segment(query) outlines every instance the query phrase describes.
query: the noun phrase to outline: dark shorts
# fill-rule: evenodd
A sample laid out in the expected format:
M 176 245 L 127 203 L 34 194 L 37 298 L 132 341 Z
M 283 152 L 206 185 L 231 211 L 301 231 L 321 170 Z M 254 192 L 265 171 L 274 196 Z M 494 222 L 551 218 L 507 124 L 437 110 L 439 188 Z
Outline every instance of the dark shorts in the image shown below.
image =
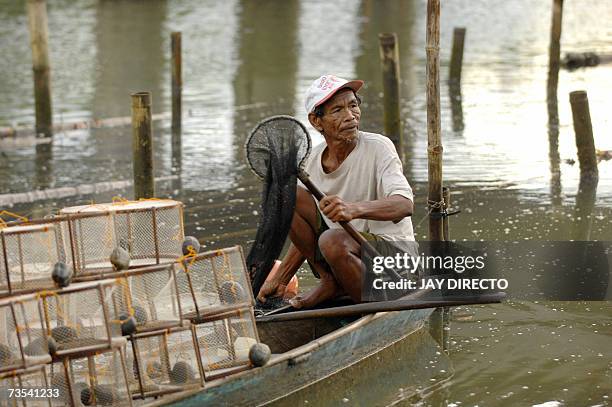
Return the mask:
M 315 249 L 315 262 L 320 263 L 327 271 L 331 273 L 331 269 L 324 257 L 319 247 L 318 242 L 319 238 L 325 231 L 330 229 L 326 223 L 318 207 L 316 207 L 317 215 L 317 222 L 316 239 L 317 243 Z M 391 252 L 395 253 L 398 250 L 391 245 L 389 246 L 388 254 L 386 250 L 380 250 L 381 246 L 383 248 L 387 246 L 385 240 L 378 235 L 367 232 L 359 232 L 365 239 L 371 242 L 376 242 L 377 247 L 383 256 L 391 255 Z M 311 264 L 310 267 L 316 278 L 320 278 L 320 276 Z

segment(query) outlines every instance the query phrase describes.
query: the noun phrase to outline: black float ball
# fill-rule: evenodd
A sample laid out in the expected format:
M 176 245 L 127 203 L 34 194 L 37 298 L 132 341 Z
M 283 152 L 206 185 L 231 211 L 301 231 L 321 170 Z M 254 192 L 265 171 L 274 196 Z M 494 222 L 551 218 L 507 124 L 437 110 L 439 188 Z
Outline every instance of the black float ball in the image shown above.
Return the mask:
M 79 338 L 77 332 L 74 328 L 67 326 L 59 326 L 52 329 L 51 336 L 58 344 L 70 342 Z
M 189 248 L 192 247 L 197 254 L 200 250 L 200 244 L 197 238 L 196 238 L 192 236 L 186 236 L 182 244 L 182 251 L 183 255 L 186 255 L 190 253 L 190 252 Z
M 130 256 L 128 252 L 124 248 L 120 247 L 116 247 L 112 252 L 110 256 L 110 261 L 116 270 L 128 270 L 130 263 Z
M 52 336 L 48 336 L 47 339 L 47 343 L 49 351 L 50 354 L 53 355 L 57 353 L 58 348 L 57 343 L 53 337 Z
M 103 406 L 115 404 L 115 399 L 114 394 L 111 387 L 104 385 L 96 385 L 92 387 L 94 388 L 87 387 L 81 390 L 80 397 L 83 404 L 87 406 L 92 405 L 99 405 Z
M 62 262 L 58 262 L 54 264 L 52 271 L 52 278 L 55 283 L 57 287 L 62 288 L 68 286 L 72 280 L 73 276 L 72 268 L 65 263 Z
M 119 319 L 121 322 L 121 331 L 123 336 L 128 336 L 133 334 L 136 330 L 137 325 L 137 321 L 135 317 L 127 314 L 128 313 L 123 313 L 119 315 Z
M 271 355 L 271 351 L 268 345 L 261 343 L 257 343 L 250 347 L 249 354 L 249 359 L 252 365 L 259 367 L 264 366 L 270 359 Z
M 0 344 L 0 367 L 4 367 L 5 365 L 9 365 L 13 358 L 13 354 L 11 350 L 8 346 L 4 344 Z
M 238 282 L 232 281 L 226 281 L 221 284 L 220 291 L 220 299 L 223 304 L 234 304 L 238 303 L 242 301 L 247 297 L 246 293 L 244 289 Z
M 177 361 L 174 365 L 169 375 L 172 384 L 184 384 L 195 380 L 195 373 L 193 369 L 187 362 L 183 361 Z

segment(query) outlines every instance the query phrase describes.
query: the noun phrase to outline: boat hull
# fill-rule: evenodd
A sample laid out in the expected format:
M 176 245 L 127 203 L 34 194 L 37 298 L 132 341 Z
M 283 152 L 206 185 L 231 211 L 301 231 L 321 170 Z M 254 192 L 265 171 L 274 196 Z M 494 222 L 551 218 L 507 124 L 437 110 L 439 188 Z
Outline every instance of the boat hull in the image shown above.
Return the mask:
M 174 396 L 159 403 L 159 405 L 171 405 L 184 407 L 197 406 L 251 406 L 260 405 L 277 400 L 307 387 L 384 349 L 421 328 L 432 312 L 432 308 L 419 310 L 388 312 L 365 316 L 341 328 L 290 351 L 274 356 L 266 366 L 247 370 L 207 382 L 204 389 L 186 394 Z

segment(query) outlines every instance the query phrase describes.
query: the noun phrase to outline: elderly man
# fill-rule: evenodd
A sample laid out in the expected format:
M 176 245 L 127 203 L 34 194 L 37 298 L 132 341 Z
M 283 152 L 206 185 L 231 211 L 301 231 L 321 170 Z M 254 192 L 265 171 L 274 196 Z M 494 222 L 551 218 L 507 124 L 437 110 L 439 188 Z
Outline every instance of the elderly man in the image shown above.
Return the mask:
M 296 308 L 308 308 L 342 294 L 347 294 L 356 302 L 361 301 L 362 267 L 360 246 L 337 222 L 348 221 L 367 239 L 373 241 L 415 241 L 410 217 L 413 212 L 413 193 L 402 171 L 402 165 L 392 142 L 384 136 L 360 131 L 361 101 L 357 93 L 364 83 L 359 80 L 350 81 L 331 75 L 326 75 L 316 79 L 305 94 L 309 122 L 323 135 L 325 142 L 314 147 L 305 168 L 311 179 L 327 196 L 318 203 L 301 184 L 297 189 L 296 206 L 290 232 L 291 245 L 278 270 L 272 273 L 261 289 L 257 299 L 265 302 L 266 297 L 282 295 L 288 283 L 304 261 L 308 261 L 313 271 L 320 279 L 318 286 L 305 295 L 295 297 L 289 302 Z

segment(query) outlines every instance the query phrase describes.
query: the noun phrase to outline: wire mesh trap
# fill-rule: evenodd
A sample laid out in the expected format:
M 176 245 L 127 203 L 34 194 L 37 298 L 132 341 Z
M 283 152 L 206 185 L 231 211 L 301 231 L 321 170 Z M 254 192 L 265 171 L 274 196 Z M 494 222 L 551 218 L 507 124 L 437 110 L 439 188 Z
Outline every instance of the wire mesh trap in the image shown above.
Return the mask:
M 180 307 L 174 269 L 172 265 L 158 265 L 106 275 L 114 280 L 114 286 L 109 304 L 114 322 L 123 324 L 123 334 L 149 332 L 183 325 L 181 317 Z M 126 323 L 134 323 L 133 329 L 126 326 Z M 130 322 L 124 322 L 130 317 L 134 319 Z
M 62 209 L 60 213 L 67 216 L 69 220 L 72 246 L 75 260 L 75 271 L 79 274 L 105 273 L 113 271 L 113 264 L 110 259 L 115 249 L 120 248 L 128 252 L 130 268 L 172 262 L 181 255 L 181 245 L 184 239 L 183 218 L 183 204 L 177 201 L 152 199 L 137 201 L 116 201 L 112 203 L 98 204 L 71 207 Z
M 96 353 L 86 356 L 65 358 L 47 366 L 48 375 L 51 387 L 58 390 L 58 396 L 51 400 L 53 406 L 71 406 L 75 407 L 88 406 L 132 406 L 132 398 L 128 384 L 128 375 L 125 360 L 125 355 L 122 346 L 102 353 Z
M 48 341 L 44 331 L 42 310 L 36 294 L 29 294 L 15 297 L 0 299 L 0 372 L 26 368 L 35 365 L 48 363 L 51 359 L 49 352 Z
M 128 375 L 133 397 L 156 397 L 188 389 L 202 387 L 204 383 L 204 375 L 196 344 L 194 333 L 190 327 L 184 327 L 136 335 L 130 339 L 128 354 Z
M 241 246 L 236 246 L 224 249 L 206 252 L 192 256 L 184 256 L 174 266 L 182 315 L 184 319 L 196 320 L 199 318 L 225 311 L 252 306 L 254 302 L 246 269 L 243 252 Z
M 111 321 L 108 305 L 115 284 L 111 279 L 102 281 L 73 284 L 66 288 L 50 291 L 42 291 L 38 294 L 42 306 L 44 326 L 47 335 L 54 340 L 55 350 L 52 354 L 58 357 L 80 353 L 101 351 L 112 348 L 117 342 L 123 340 L 121 333 L 121 323 Z
M 11 226 L 0 229 L 0 267 L 2 271 L 0 275 L 0 296 L 29 292 L 44 289 L 53 288 L 52 271 L 55 264 L 61 262 L 69 268 L 71 262 L 67 260 L 61 222 L 51 223 Z
M 194 329 L 198 347 L 204 371 L 208 373 L 220 369 L 239 366 L 245 366 L 249 364 L 249 351 L 252 345 L 259 341 L 252 308 L 243 308 L 212 316 L 194 325 Z
M 23 369 L 0 373 L 0 407 L 51 407 L 51 400 L 55 394 L 55 390 L 50 387 L 48 379 L 44 365 Z

